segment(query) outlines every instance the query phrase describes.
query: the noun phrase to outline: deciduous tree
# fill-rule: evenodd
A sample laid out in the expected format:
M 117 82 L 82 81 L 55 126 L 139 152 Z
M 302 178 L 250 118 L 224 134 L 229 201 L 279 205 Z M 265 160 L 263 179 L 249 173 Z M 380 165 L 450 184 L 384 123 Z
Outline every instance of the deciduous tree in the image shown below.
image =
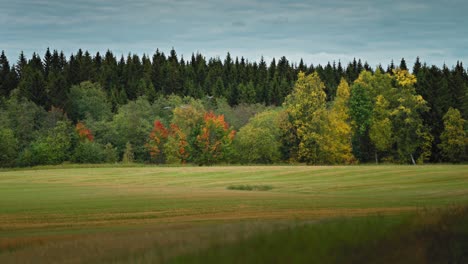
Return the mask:
M 189 160 L 190 156 L 190 147 L 187 138 L 186 134 L 180 129 L 178 125 L 174 124 L 171 124 L 169 134 L 167 141 L 164 147 L 166 154 L 166 159 L 167 163 L 173 163 L 184 164 Z
M 320 145 L 320 154 L 322 162 L 332 164 L 349 164 L 355 162 L 355 159 L 352 153 L 352 146 L 351 142 L 352 138 L 352 132 L 350 123 L 349 108 L 348 104 L 350 96 L 349 84 L 343 78 L 337 88 L 336 97 L 329 112 L 328 110 L 326 121 L 322 134 L 323 140 Z
M 446 160 L 452 162 L 460 162 L 466 160 L 468 144 L 468 139 L 467 134 L 465 129 L 465 125 L 466 121 L 462 117 L 460 112 L 458 109 L 450 108 L 444 116 L 443 118 L 444 126 L 444 130 L 441 135 L 441 139 L 442 141 L 439 145 L 443 155 Z
M 281 143 L 281 132 L 280 127 L 281 117 L 280 119 L 281 111 L 279 110 L 269 110 L 259 113 L 252 118 L 251 118 L 248 124 L 241 128 L 237 134 L 234 143 L 238 161 L 245 163 L 273 163 L 279 161 L 281 155 L 280 151 Z
M 291 119 L 292 124 L 296 131 L 299 139 L 298 155 L 300 160 L 309 163 L 316 164 L 322 162 L 320 155 L 320 146 L 323 142 L 323 137 L 322 133 L 324 128 L 326 109 L 325 105 L 326 95 L 324 91 L 325 87 L 323 83 L 316 72 L 306 76 L 304 72 L 300 72 L 292 93 L 286 98 L 285 105 L 287 111 Z
M 146 145 L 149 151 L 151 157 L 153 161 L 160 164 L 165 162 L 165 158 L 164 145 L 166 144 L 169 133 L 169 132 L 166 128 L 161 122 L 160 120 L 155 120 L 153 129 L 150 134 L 148 142 Z
M 211 112 L 210 112 L 205 114 L 203 123 L 200 128 L 194 144 L 194 162 L 200 165 L 210 165 L 222 161 L 226 161 L 231 151 L 231 146 L 235 135 L 235 131 L 230 129 L 228 124 L 225 122 L 223 114 L 218 116 Z
M 72 86 L 69 93 L 70 107 L 69 112 L 71 118 L 75 121 L 83 120 L 87 118 L 90 118 L 97 121 L 102 120 L 108 120 L 111 116 L 111 106 L 107 99 L 106 93 L 104 91 L 98 83 L 84 82 L 79 85 Z

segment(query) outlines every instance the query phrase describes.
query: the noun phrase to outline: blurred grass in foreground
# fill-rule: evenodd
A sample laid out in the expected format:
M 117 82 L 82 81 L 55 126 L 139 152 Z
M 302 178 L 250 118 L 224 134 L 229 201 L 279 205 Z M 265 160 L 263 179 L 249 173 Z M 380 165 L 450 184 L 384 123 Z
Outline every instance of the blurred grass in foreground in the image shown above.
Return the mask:
M 323 221 L 316 224 L 306 224 L 289 227 L 285 229 L 262 233 L 227 245 L 223 244 L 215 245 L 208 249 L 173 259 L 170 263 L 468 263 L 468 206 L 463 207 L 453 207 L 442 210 L 429 210 L 421 211 L 415 214 L 403 216 L 375 216 L 352 218 L 346 218 Z

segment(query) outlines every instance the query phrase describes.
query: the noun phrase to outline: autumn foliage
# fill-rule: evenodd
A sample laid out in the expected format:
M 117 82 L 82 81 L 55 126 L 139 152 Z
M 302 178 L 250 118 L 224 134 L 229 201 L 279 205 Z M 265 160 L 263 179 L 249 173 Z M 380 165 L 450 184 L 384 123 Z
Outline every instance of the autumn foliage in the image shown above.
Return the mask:
M 93 136 L 91 131 L 81 122 L 78 122 L 76 125 L 75 129 L 78 134 L 80 141 L 83 142 L 88 141 L 93 142 L 94 140 L 94 136 Z
M 210 165 L 222 161 L 226 161 L 231 151 L 232 143 L 236 132 L 230 128 L 223 115 L 216 115 L 214 112 L 204 113 L 204 117 L 194 124 L 192 130 L 188 133 L 183 130 L 178 124 L 173 123 L 167 128 L 158 120 L 154 122 L 154 127 L 149 137 L 147 148 L 153 160 L 159 163 L 178 163 L 183 164 L 187 162 L 193 162 L 200 165 Z
M 152 159 L 161 164 L 164 160 L 164 155 L 163 149 L 168 137 L 169 133 L 169 132 L 163 124 L 158 120 L 157 119 L 154 123 L 154 127 L 150 134 L 148 144 L 147 142 L 146 146 L 148 149 Z
M 168 142 L 166 146 L 168 153 L 168 160 L 172 162 L 176 162 L 184 164 L 189 160 L 190 156 L 189 149 L 189 145 L 186 134 L 181 130 L 177 124 L 171 124 L 170 127 L 169 137 Z
M 230 150 L 231 145 L 235 135 L 235 131 L 230 129 L 228 123 L 225 122 L 224 115 L 215 115 L 212 111 L 204 115 L 203 123 L 200 129 L 200 132 L 196 138 L 195 144 L 199 154 L 196 161 L 198 164 L 205 165 L 209 165 L 221 161 L 226 158 Z

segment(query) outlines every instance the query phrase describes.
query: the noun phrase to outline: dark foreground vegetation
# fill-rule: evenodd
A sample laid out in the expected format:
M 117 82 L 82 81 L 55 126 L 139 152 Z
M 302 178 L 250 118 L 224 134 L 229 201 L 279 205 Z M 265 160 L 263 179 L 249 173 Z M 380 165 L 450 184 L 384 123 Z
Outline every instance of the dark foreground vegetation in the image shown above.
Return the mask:
M 47 165 L 66 162 L 81 163 L 96 163 L 135 162 L 165 164 L 193 163 L 203 165 L 230 163 L 279 163 L 302 162 L 310 164 L 352 164 L 360 162 L 418 163 L 431 162 L 465 162 L 467 158 L 468 78 L 466 70 L 461 62 L 450 68 L 445 65 L 440 68 L 417 61 L 409 68 L 403 58 L 398 65 L 392 63 L 385 68 L 378 66 L 373 68 L 357 59 L 343 66 L 340 62 L 321 65 L 293 64 L 283 57 L 268 64 L 262 59 L 258 62 L 250 62 L 242 58 L 206 58 L 200 54 L 195 54 L 189 59 L 180 58 L 173 49 L 168 56 L 157 50 L 152 57 L 132 55 L 118 59 L 109 50 L 103 55 L 79 51 L 68 58 L 61 52 L 47 50 L 43 58 L 34 53 L 29 60 L 22 53 L 15 64 L 10 63 L 2 51 L 0 59 L 0 167 Z
M 300 224 L 280 230 L 275 230 L 255 235 L 230 244 L 221 244 L 199 252 L 174 259 L 171 263 L 415 263 L 468 263 L 468 206 L 445 209 L 437 211 L 433 210 L 421 211 L 416 214 L 401 216 L 374 216 L 328 220 L 317 223 Z

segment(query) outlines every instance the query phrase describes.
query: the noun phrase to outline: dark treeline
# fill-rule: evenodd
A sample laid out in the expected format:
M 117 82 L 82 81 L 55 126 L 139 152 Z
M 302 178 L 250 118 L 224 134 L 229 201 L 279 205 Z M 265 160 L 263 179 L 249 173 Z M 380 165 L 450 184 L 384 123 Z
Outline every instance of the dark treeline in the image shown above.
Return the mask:
M 26 58 L 22 52 L 16 62 L 11 62 L 2 50 L 0 58 L 0 103 L 12 97 L 32 102 L 47 111 L 62 109 L 75 124 L 84 118 L 76 115 L 70 100 L 72 86 L 88 81 L 100 84 L 106 95 L 114 114 L 120 107 L 144 95 L 152 104 L 156 99 L 169 95 L 188 96 L 196 99 L 209 98 L 224 98 L 230 106 L 260 103 L 267 106 L 280 106 L 291 92 L 300 72 L 317 73 L 325 85 L 326 98 L 329 103 L 335 99 L 337 88 L 342 78 L 352 85 L 362 71 L 376 72 L 367 63 L 356 59 L 344 65 L 335 62 L 324 65 L 307 65 L 301 60 L 299 64 L 291 63 L 285 56 L 267 63 L 263 58 L 258 62 L 252 62 L 242 58 L 232 58 L 228 52 L 225 58 L 206 58 L 201 54 L 193 54 L 190 59 L 180 58 L 173 48 L 167 55 L 157 50 L 152 56 L 131 54 L 118 58 L 109 50 L 103 55 L 98 52 L 93 56 L 87 51 L 80 50 L 66 58 L 65 53 L 47 49 L 43 57 L 34 53 L 31 58 Z M 418 58 L 411 69 L 403 58 L 397 66 L 392 62 L 387 67 L 377 66 L 381 72 L 392 74 L 392 70 L 397 68 L 412 71 L 418 80 L 415 86 L 416 92 L 422 96 L 430 109 L 423 116 L 424 124 L 430 128 L 430 132 L 434 138 L 432 144 L 433 148 L 430 161 L 437 162 L 442 161 L 438 145 L 441 141 L 440 136 L 444 128 L 442 116 L 452 107 L 459 110 L 465 121 L 468 117 L 468 74 L 460 61 L 450 69 L 445 65 L 441 68 L 420 62 Z
M 68 102 L 67 94 L 71 86 L 86 81 L 98 82 L 106 91 L 114 109 L 130 100 L 134 100 L 140 96 L 145 95 L 151 100 L 159 96 L 172 94 L 197 98 L 207 96 L 222 97 L 227 99 L 230 105 L 236 105 L 240 103 L 262 103 L 268 105 L 281 105 L 285 97 L 290 93 L 300 71 L 310 74 L 317 71 L 326 88 L 327 100 L 332 101 L 341 78 L 345 78 L 348 83 L 353 83 L 362 70 L 375 71 L 367 63 L 355 59 L 344 66 L 340 62 L 324 65 L 307 65 L 301 60 L 298 64 L 289 62 L 283 55 L 278 61 L 274 59 L 268 63 L 262 59 L 258 62 L 250 62 L 243 58 L 232 58 L 228 52 L 226 58 L 206 58 L 201 54 L 192 54 L 190 60 L 179 58 L 173 48 L 168 56 L 158 50 L 152 57 L 143 54 L 142 58 L 135 54 L 118 58 L 109 50 L 103 56 L 98 52 L 93 56 L 89 52 L 80 50 L 68 58 L 61 52 L 47 50 L 42 58 L 35 52 L 29 60 L 21 53 L 16 63 L 12 65 L 2 50 L 0 58 L 0 96 L 8 97 L 14 89 L 18 87 L 18 96 L 26 98 L 47 110 L 52 106 L 66 109 Z M 439 120 L 450 106 L 462 110 L 468 82 L 468 74 L 459 61 L 451 70 L 445 65 L 441 68 L 421 63 L 418 58 L 412 69 L 408 67 L 403 58 L 398 66 L 392 62 L 384 69 L 379 65 L 380 71 L 390 73 L 396 68 L 412 70 L 418 79 L 417 90 L 434 110 L 434 119 L 429 121 Z
M 290 93 L 299 72 L 311 73 L 317 72 L 326 86 L 327 99 L 332 100 L 342 76 L 351 84 L 363 70 L 374 71 L 368 64 L 356 59 L 346 65 L 333 62 L 326 65 L 307 65 L 302 60 L 297 64 L 289 62 L 285 56 L 267 63 L 262 59 L 258 62 L 250 62 L 242 57 L 232 58 L 229 52 L 225 58 L 206 58 L 201 54 L 193 54 L 189 61 L 179 57 L 173 48 L 168 55 L 157 50 L 152 57 L 145 55 L 141 57 L 135 54 L 118 58 L 109 50 L 103 56 L 99 52 L 94 55 L 81 50 L 67 58 L 62 52 L 48 50 L 42 58 L 35 52 L 29 60 L 21 53 L 16 63 L 12 64 L 2 51 L 0 59 L 0 96 L 7 97 L 17 87 L 19 96 L 26 98 L 48 110 L 52 106 L 66 109 L 68 88 L 84 81 L 98 82 L 105 89 L 114 108 L 145 94 L 151 100 L 158 96 L 171 94 L 201 98 L 207 95 L 226 98 L 231 106 L 241 103 L 263 103 L 267 105 L 281 105 L 285 97 Z M 417 63 L 417 71 L 427 71 L 431 79 L 447 78 L 448 84 L 459 70 L 466 82 L 466 72 L 460 64 L 453 70 L 433 68 Z M 384 71 L 389 72 L 397 67 L 392 62 Z M 407 68 L 403 59 L 399 68 Z M 447 70 L 448 76 L 444 75 Z

